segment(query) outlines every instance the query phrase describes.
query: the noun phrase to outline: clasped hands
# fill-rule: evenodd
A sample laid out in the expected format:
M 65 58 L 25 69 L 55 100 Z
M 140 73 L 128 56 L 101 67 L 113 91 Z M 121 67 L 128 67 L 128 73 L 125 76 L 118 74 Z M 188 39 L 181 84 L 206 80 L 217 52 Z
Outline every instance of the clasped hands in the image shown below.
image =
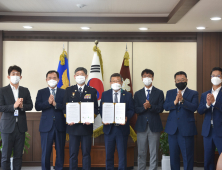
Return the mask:
M 210 106 L 211 106 L 211 103 L 212 105 L 215 101 L 214 95 L 210 93 L 208 93 L 207 95 L 206 102 L 207 100 L 207 105 Z
M 151 105 L 149 101 L 147 99 L 146 101 L 143 105 L 145 109 L 151 108 Z
M 18 98 L 16 102 L 14 104 L 14 108 L 23 108 L 23 98 Z
M 176 98 L 174 102 L 174 105 L 178 104 L 180 100 L 181 103 L 183 101 L 183 97 L 181 91 L 179 90 L 177 94 Z

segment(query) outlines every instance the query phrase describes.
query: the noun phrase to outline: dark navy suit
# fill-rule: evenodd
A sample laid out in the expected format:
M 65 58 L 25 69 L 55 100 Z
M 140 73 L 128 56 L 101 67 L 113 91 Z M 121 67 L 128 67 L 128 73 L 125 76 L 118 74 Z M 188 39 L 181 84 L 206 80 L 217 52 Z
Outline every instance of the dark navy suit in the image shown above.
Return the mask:
M 143 106 L 143 105 L 146 101 L 145 91 L 144 88 L 143 88 L 135 93 L 134 97 L 135 105 L 135 111 L 138 115 L 137 120 L 135 127 L 135 130 L 139 132 L 143 132 L 146 130 L 148 123 L 147 125 L 147 120 L 149 120 L 149 126 L 152 132 L 160 132 L 164 129 L 163 128 L 159 113 L 162 113 L 163 109 L 164 97 L 163 91 L 158 89 L 153 86 L 152 89 L 152 91 L 150 95 L 150 99 L 149 101 L 152 107 L 151 108 L 146 110 Z
M 70 161 L 69 159 L 70 170 L 77 170 L 78 168 L 78 155 L 80 143 L 81 141 L 82 156 L 83 154 L 82 163 L 82 169 L 85 170 L 90 170 L 91 164 L 91 159 L 90 155 L 91 149 L 91 140 L 93 132 L 93 124 L 87 125 L 83 125 L 82 123 L 78 123 L 71 126 L 69 124 L 67 127 L 67 132 L 69 135 L 69 143 Z M 73 85 L 75 86 L 68 87 L 65 94 L 64 101 L 64 114 L 66 114 L 65 105 L 70 102 L 94 102 L 94 113 L 97 114 L 98 112 L 97 91 L 93 88 L 86 85 L 84 87 L 83 92 L 80 98 L 80 94 L 78 90 L 78 85 Z M 90 97 L 85 97 L 86 94 L 92 96 Z
M 117 148 L 119 160 L 119 165 L 118 169 L 121 170 L 126 170 L 127 167 L 126 160 L 127 143 L 128 137 L 130 133 L 129 122 L 130 118 L 134 115 L 134 106 L 132 97 L 131 93 L 124 91 L 121 89 L 120 103 L 126 103 L 126 113 L 127 121 L 125 125 L 123 125 L 115 126 L 114 124 L 106 125 L 103 126 L 104 137 L 105 141 L 106 155 L 106 170 L 114 170 L 114 159 L 115 145 Z M 113 92 L 111 88 L 110 90 L 103 92 L 101 100 L 100 110 L 101 118 L 102 116 L 102 103 L 106 102 L 109 103 L 113 103 Z
M 38 93 L 36 99 L 35 107 L 37 111 L 42 111 L 42 113 L 39 128 L 40 133 L 41 137 L 42 157 L 41 159 L 42 165 L 42 170 L 50 170 L 50 160 L 52 149 L 53 141 L 55 141 L 56 157 L 55 169 L 57 170 L 61 170 L 63 169 L 64 159 L 64 150 L 66 134 L 66 121 L 63 112 L 63 99 L 65 92 L 65 90 L 58 88 L 57 88 L 55 97 L 56 107 L 54 107 L 51 103 L 50 105 L 48 101 L 50 94 L 50 90 L 48 87 L 38 91 Z
M 164 104 L 164 108 L 166 111 L 170 111 L 169 114 L 166 125 L 165 132 L 168 133 L 168 137 L 170 152 L 171 169 L 174 170 L 179 170 L 180 168 L 180 149 L 183 157 L 184 169 L 185 170 L 192 170 L 193 168 L 194 156 L 194 137 L 197 133 L 197 132 L 195 124 L 194 113 L 197 109 L 198 105 L 198 92 L 196 91 L 191 90 L 187 87 L 183 95 L 184 103 L 179 103 L 181 104 L 174 105 L 174 100 L 176 99 L 177 93 L 177 89 L 170 90 L 167 92 L 166 99 Z
M 222 153 L 222 90 L 221 88 L 217 96 L 215 106 L 214 104 L 213 111 L 212 110 L 212 106 L 209 107 L 211 108 L 207 108 L 206 103 L 206 98 L 208 93 L 211 93 L 211 90 L 208 91 L 202 94 L 200 104 L 198 108 L 198 113 L 202 115 L 202 114 L 206 114 L 205 115 L 202 127 L 202 134 L 204 141 L 204 165 L 205 169 L 210 170 L 216 169 L 215 168 L 214 164 L 215 146 L 218 150 L 219 154 Z M 211 125 L 211 118 L 213 121 L 213 125 Z

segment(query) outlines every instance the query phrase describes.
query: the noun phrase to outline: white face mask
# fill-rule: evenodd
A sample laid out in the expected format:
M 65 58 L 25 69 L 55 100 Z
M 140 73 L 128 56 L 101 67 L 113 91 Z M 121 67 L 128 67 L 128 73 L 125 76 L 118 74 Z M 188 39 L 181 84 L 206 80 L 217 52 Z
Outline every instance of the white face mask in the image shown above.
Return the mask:
M 111 87 L 112 89 L 117 91 L 117 90 L 121 89 L 121 84 L 117 83 L 113 83 L 112 85 L 111 83 Z
M 57 85 L 57 81 L 52 79 L 48 81 L 48 85 L 53 88 Z
M 84 83 L 85 81 L 85 76 L 76 76 L 76 80 L 77 84 L 81 84 L 80 85 Z
M 211 78 L 211 80 L 212 84 L 217 86 L 217 85 L 221 84 L 222 80 L 218 77 L 215 77 Z
M 143 82 L 145 85 L 146 86 L 150 86 L 150 85 L 152 82 L 152 78 L 146 77 L 147 78 L 143 78 Z
M 11 83 L 16 84 L 18 84 L 20 80 L 20 76 L 10 76 L 10 79 Z

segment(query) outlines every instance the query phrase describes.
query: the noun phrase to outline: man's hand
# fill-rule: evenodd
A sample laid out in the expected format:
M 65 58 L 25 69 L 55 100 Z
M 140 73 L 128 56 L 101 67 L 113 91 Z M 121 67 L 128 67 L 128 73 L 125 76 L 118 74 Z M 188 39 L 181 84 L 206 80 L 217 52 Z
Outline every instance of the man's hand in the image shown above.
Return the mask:
M 177 104 L 179 101 L 179 94 L 177 92 L 176 100 L 175 98 L 174 105 L 178 105 Z
M 183 99 L 183 97 L 181 91 L 179 90 L 178 95 L 178 99 L 181 103 Z
M 110 123 L 102 123 L 105 125 L 110 125 Z
M 76 124 L 73 122 L 72 123 L 68 123 L 68 125 L 72 126 L 72 125 Z
M 123 124 L 119 124 L 121 125 L 125 125 L 127 121 L 127 116 L 125 119 L 125 123 Z
M 53 100 L 52 104 L 55 108 L 56 104 L 55 100 Z
M 52 95 L 50 95 L 48 100 L 49 104 L 52 104 L 54 100 L 54 96 Z
M 92 123 L 86 122 L 82 124 L 84 125 L 87 124 L 85 125 L 90 125 Z
M 20 104 L 24 102 L 21 102 L 24 100 L 21 98 L 18 98 L 16 102 L 14 104 L 14 108 L 18 108 Z M 22 101 L 20 100 L 22 99 Z
M 23 108 L 23 98 L 20 98 L 20 103 L 19 108 Z
M 146 101 L 143 105 L 145 109 L 145 110 L 151 107 L 151 105 L 147 99 Z
M 207 93 L 207 105 L 209 106 L 215 102 L 215 99 L 213 94 L 209 93 L 208 95 Z

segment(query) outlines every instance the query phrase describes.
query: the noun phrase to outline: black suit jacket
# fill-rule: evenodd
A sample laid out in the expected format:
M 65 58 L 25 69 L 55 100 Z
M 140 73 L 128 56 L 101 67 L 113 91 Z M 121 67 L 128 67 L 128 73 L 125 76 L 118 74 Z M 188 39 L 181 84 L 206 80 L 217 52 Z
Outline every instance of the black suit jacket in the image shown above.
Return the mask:
M 162 113 L 163 109 L 164 100 L 164 96 L 163 91 L 158 89 L 153 86 L 152 89 L 150 96 L 150 100 L 149 101 L 152 107 L 149 109 L 144 110 L 146 109 L 142 105 L 146 102 L 146 98 L 145 89 L 143 88 L 135 93 L 134 97 L 135 109 L 136 113 L 138 114 L 137 121 L 135 126 L 135 130 L 139 132 L 143 132 L 146 130 L 147 124 L 147 119 L 149 123 L 148 122 L 149 127 L 152 132 L 159 132 L 163 130 L 163 128 L 159 113 Z
M 63 103 L 64 105 L 64 109 L 63 113 L 66 114 L 66 103 L 73 102 L 94 102 L 94 114 L 98 114 L 98 109 L 97 94 L 97 90 L 89 86 L 85 85 L 81 96 L 80 98 L 80 94 L 78 91 L 78 86 L 76 85 L 69 87 L 66 90 Z M 69 125 L 67 125 L 67 132 L 68 134 L 77 135 L 92 135 L 93 133 L 93 124 L 89 125 L 83 125 L 82 123 L 78 123 L 71 126 Z M 91 99 L 84 99 L 84 96 L 87 94 L 91 94 Z
M 14 130 L 16 122 L 16 118 L 14 115 L 14 105 L 15 101 L 13 93 L 10 85 L 0 88 L 0 112 L 3 112 L 0 122 L 0 129 L 1 133 L 12 133 Z M 27 126 L 26 115 L 25 111 L 27 111 L 32 110 L 33 106 L 29 90 L 27 88 L 20 86 L 19 87 L 19 98 L 23 98 L 23 109 L 18 108 L 19 112 L 18 121 L 19 131 L 23 133 L 27 131 Z

